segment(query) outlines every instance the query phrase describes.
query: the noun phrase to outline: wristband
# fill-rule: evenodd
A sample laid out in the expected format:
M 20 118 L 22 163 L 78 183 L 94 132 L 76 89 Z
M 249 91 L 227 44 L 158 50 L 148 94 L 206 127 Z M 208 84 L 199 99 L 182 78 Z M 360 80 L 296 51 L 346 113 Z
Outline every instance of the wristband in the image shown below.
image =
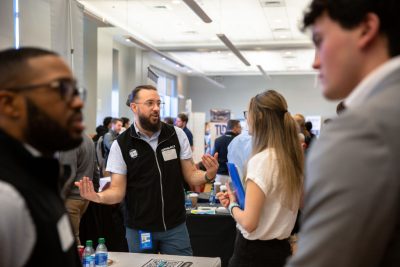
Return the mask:
M 235 202 L 231 202 L 228 207 L 228 209 L 232 217 L 233 217 L 233 216 L 232 212 L 233 208 L 237 207 L 240 208 L 239 204 Z
M 213 182 L 215 178 L 215 177 L 211 179 L 208 177 L 206 172 L 205 171 L 204 177 L 206 182 L 209 183 L 213 183 Z

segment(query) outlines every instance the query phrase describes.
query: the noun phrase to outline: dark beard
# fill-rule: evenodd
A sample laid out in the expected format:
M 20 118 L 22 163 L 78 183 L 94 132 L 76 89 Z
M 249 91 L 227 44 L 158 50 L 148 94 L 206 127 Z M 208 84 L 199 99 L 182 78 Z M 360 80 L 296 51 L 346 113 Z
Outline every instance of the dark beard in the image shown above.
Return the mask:
M 72 149 L 80 145 L 83 139 L 82 137 L 78 138 L 73 138 L 70 134 L 67 129 L 63 128 L 59 123 L 40 110 L 32 101 L 26 98 L 27 111 L 28 117 L 28 124 L 24 134 L 28 143 L 41 152 L 45 154 L 52 154 L 57 151 L 63 151 Z M 69 125 L 74 116 L 71 117 L 66 124 Z M 77 113 L 82 112 L 77 110 Z
M 150 119 L 143 116 L 139 113 L 139 121 L 141 126 L 144 130 L 149 131 L 153 133 L 154 133 L 160 130 L 161 126 L 161 122 L 160 117 L 158 119 L 156 123 L 155 124 L 151 123 Z

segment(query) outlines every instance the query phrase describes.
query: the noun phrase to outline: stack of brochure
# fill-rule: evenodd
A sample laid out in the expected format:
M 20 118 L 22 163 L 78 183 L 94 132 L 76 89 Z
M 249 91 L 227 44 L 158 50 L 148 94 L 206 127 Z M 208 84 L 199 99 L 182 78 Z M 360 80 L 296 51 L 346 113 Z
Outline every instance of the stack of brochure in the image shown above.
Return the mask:
M 195 209 L 191 210 L 191 213 L 194 214 L 216 214 L 216 207 L 198 207 L 198 209 Z

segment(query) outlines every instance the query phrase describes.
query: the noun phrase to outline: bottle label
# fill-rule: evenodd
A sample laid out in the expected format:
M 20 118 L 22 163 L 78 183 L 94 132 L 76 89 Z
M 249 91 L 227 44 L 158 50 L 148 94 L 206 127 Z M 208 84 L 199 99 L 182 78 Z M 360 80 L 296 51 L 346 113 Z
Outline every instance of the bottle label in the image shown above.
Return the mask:
M 187 196 L 185 198 L 185 207 L 186 209 L 190 209 L 192 207 L 192 203 L 190 198 Z
M 83 257 L 83 267 L 94 267 L 94 257 L 92 256 L 87 256 Z
M 209 203 L 210 205 L 214 205 L 216 202 L 215 195 L 213 190 L 211 190 L 209 199 Z
M 107 265 L 108 253 L 103 252 L 101 253 L 96 253 L 95 258 L 95 266 L 98 267 L 106 267 Z

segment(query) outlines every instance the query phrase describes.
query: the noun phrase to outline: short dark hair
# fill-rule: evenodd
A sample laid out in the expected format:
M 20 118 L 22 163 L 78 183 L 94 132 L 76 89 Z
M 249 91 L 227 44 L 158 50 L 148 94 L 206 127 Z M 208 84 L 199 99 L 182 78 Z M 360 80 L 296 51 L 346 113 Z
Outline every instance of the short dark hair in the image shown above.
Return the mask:
M 227 125 L 227 131 L 230 131 L 231 130 L 239 124 L 240 124 L 240 121 L 238 120 L 228 120 Z
M 187 123 L 188 121 L 188 116 L 184 113 L 179 113 L 177 117 L 181 119 L 179 120 L 183 120 L 182 121 Z
M 129 107 L 131 103 L 135 101 L 137 98 L 138 93 L 142 90 L 153 90 L 157 91 L 157 88 L 151 85 L 140 85 L 136 87 L 132 90 L 132 91 L 128 96 L 128 98 L 126 104 Z
M 121 120 L 123 124 L 124 127 L 126 123 L 130 122 L 130 119 L 126 117 L 121 117 Z
M 107 126 L 111 123 L 112 117 L 108 116 L 104 118 L 103 121 L 103 126 L 107 127 Z
M 318 19 L 325 11 L 331 19 L 338 22 L 343 28 L 350 29 L 354 28 L 364 20 L 367 13 L 374 13 L 380 18 L 380 33 L 384 35 L 388 38 L 388 46 L 389 54 L 393 57 L 400 54 L 400 17 L 398 13 L 400 9 L 400 0 L 317 0 L 313 0 L 305 14 L 303 20 L 303 30 L 315 23 L 316 19 Z
M 123 122 L 120 118 L 112 118 L 111 122 L 112 124 L 116 124 L 118 122 L 124 123 Z
M 31 47 L 22 47 L 18 49 L 12 48 L 0 51 L 0 89 L 7 89 L 8 84 L 14 81 L 23 79 L 27 74 L 29 67 L 27 63 L 29 59 L 37 57 L 53 55 L 51 56 L 58 56 L 58 54 L 52 51 L 39 48 Z
M 172 125 L 174 125 L 174 119 L 171 117 L 166 117 L 162 120 L 166 123 Z
M 310 132 L 313 127 L 313 125 L 311 121 L 307 121 L 306 123 L 305 121 L 305 128 L 308 129 L 306 130 Z

